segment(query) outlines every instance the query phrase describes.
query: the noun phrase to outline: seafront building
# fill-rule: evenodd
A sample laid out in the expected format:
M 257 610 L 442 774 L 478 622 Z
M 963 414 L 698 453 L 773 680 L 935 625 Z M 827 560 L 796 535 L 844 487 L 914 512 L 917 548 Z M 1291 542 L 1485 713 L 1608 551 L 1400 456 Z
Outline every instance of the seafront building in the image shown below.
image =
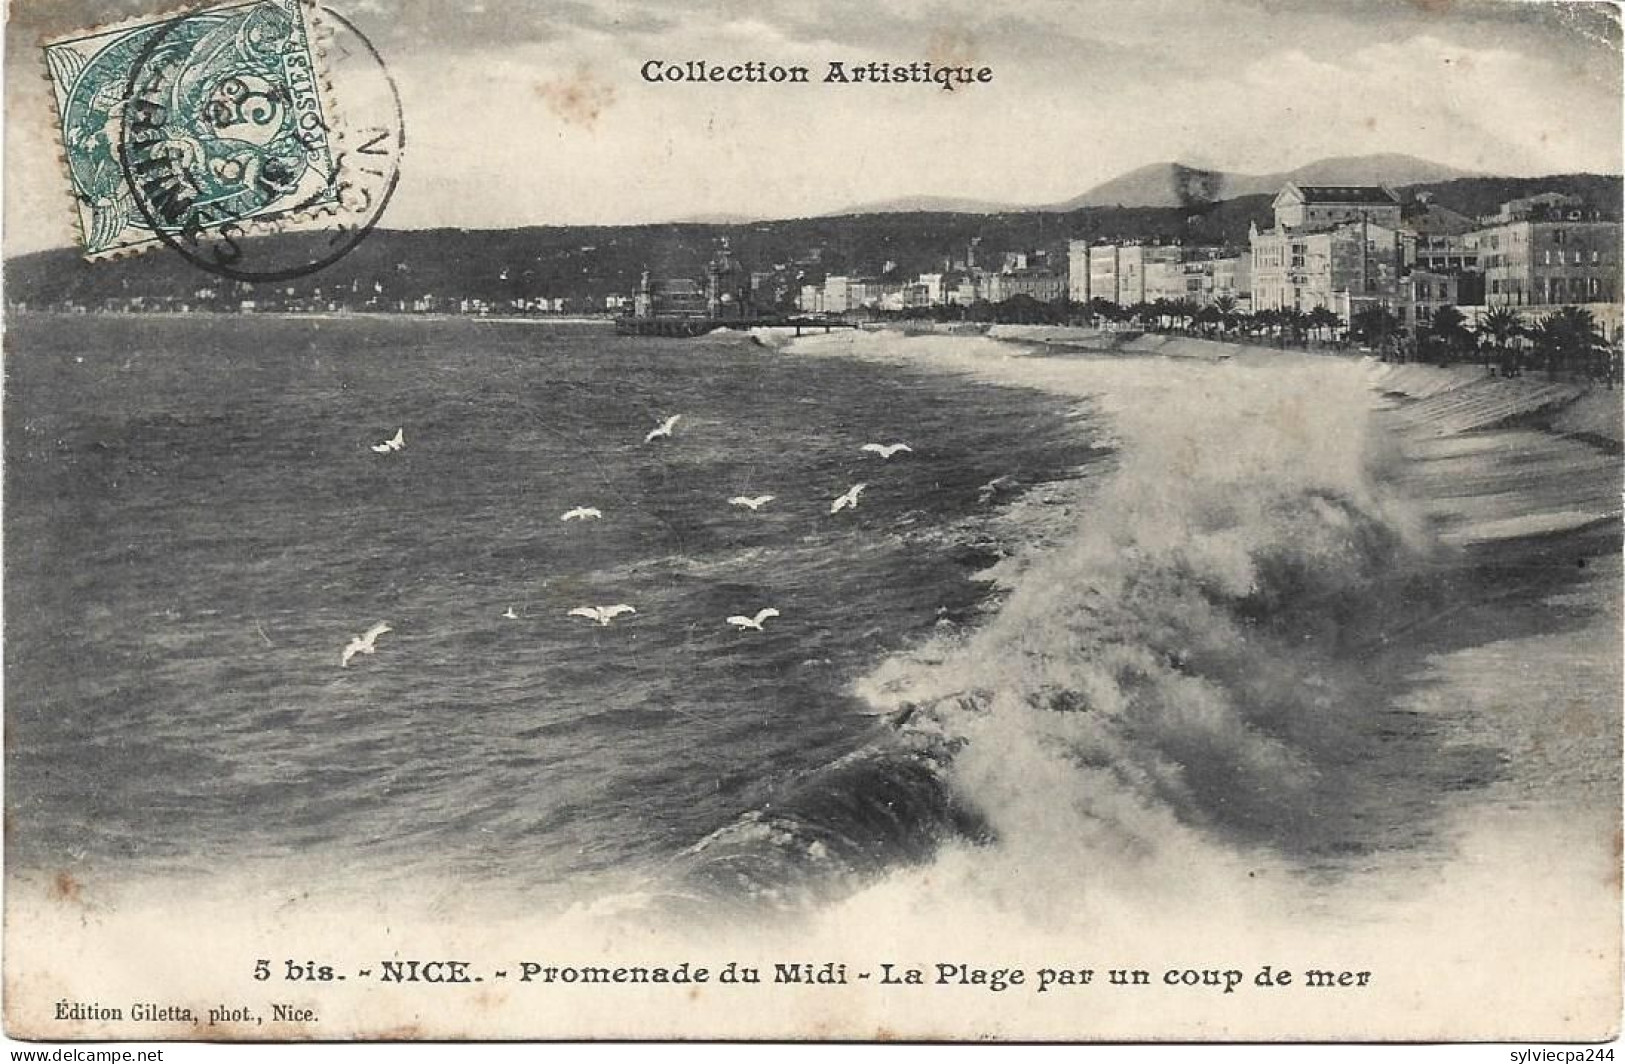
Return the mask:
M 850 277 L 843 275 L 831 275 L 826 277 L 823 288 L 822 312 L 832 314 L 844 313 L 853 307 L 850 298 Z
M 645 283 L 634 303 L 638 314 L 653 306 L 675 315 L 702 313 L 724 317 L 749 303 L 792 304 L 806 314 L 903 313 L 941 307 L 1002 304 L 1019 298 L 1076 308 L 1103 301 L 1126 308 L 1166 302 L 1198 307 L 1218 304 L 1244 311 L 1329 309 L 1347 325 L 1365 308 L 1382 307 L 1408 332 L 1423 330 L 1443 306 L 1459 307 L 1470 322 L 1492 307 L 1509 305 L 1532 319 L 1563 305 L 1584 305 L 1612 336 L 1625 327 L 1621 319 L 1621 224 L 1572 195 L 1548 193 L 1507 201 L 1493 214 L 1477 219 L 1443 205 L 1424 191 L 1405 201 L 1394 190 L 1378 185 L 1287 183 L 1272 200 L 1273 226 L 1251 225 L 1246 249 L 1149 241 L 1076 239 L 1035 248 L 991 249 L 975 236 L 958 252 L 945 254 L 936 269 L 906 277 L 888 260 L 872 275 L 823 273 L 819 254 L 795 259 L 799 272 L 785 273 L 786 265 L 746 275 L 722 248 L 701 284 L 675 279 Z
M 1405 261 L 1407 266 L 1428 270 L 1458 273 L 1481 270 L 1477 232 L 1482 226 L 1478 220 L 1438 204 L 1430 193 L 1417 194 L 1414 208 L 1406 211 L 1401 228 L 1402 236 L 1407 242 Z
M 1250 297 L 1250 258 L 1229 253 L 1228 249 L 1211 247 L 1180 247 L 1178 257 L 1162 255 L 1147 261 L 1144 268 L 1144 302 L 1154 303 L 1160 300 L 1188 302 L 1197 306 L 1210 305 L 1223 296 L 1239 304 Z
M 1118 302 L 1125 307 L 1152 301 L 1157 297 L 1147 295 L 1147 273 L 1155 271 L 1160 283 L 1166 278 L 1170 269 L 1176 269 L 1182 259 L 1180 247 L 1172 245 L 1130 245 L 1120 247 L 1118 257 Z
M 1068 243 L 1067 259 L 1068 299 L 1076 304 L 1087 304 L 1091 298 L 1089 264 L 1090 245 L 1087 241 L 1073 240 Z
M 996 303 L 1021 295 L 1043 302 L 1053 302 L 1066 296 L 1067 290 L 1067 277 L 1047 270 L 1020 268 L 1008 271 L 987 275 L 983 297 L 987 302 Z
M 1287 183 L 1272 203 L 1277 229 L 1310 232 L 1328 230 L 1345 223 L 1374 223 L 1395 231 L 1401 223 L 1402 207 L 1399 197 L 1385 186 L 1356 185 L 1314 186 Z
M 1120 285 L 1118 268 L 1119 248 L 1111 243 L 1090 248 L 1088 252 L 1089 276 L 1089 297 L 1124 306 Z
M 1347 322 L 1365 306 L 1376 305 L 1393 311 L 1401 304 L 1401 278 L 1405 260 L 1405 242 L 1401 237 L 1402 205 L 1397 194 L 1383 186 L 1302 186 L 1288 183 L 1272 202 L 1276 225 L 1268 230 L 1250 229 L 1252 284 L 1252 305 L 1255 310 L 1295 310 L 1305 312 L 1325 306 Z
M 1318 306 L 1328 308 L 1347 321 L 1365 305 L 1381 305 L 1391 310 L 1398 302 L 1402 254 L 1399 231 L 1366 223 L 1343 223 L 1322 232 L 1307 232 L 1277 229 L 1252 233 L 1252 302 L 1255 310 L 1295 310 L 1307 312 Z
M 1571 194 L 1546 193 L 1510 200 L 1479 219 L 1449 208 L 1424 191 L 1404 200 L 1392 189 L 1377 185 L 1287 183 L 1271 201 L 1272 226 L 1251 225 L 1246 249 L 1143 240 L 1075 239 L 1029 248 L 991 248 L 978 236 L 944 255 L 933 269 L 906 277 L 893 259 L 875 263 L 870 273 L 828 271 L 825 247 L 811 247 L 768 269 L 746 270 L 722 243 L 700 279 L 644 277 L 632 298 L 606 297 L 601 306 L 641 316 L 726 319 L 776 307 L 816 314 L 896 313 L 1031 300 L 1070 314 L 1101 300 L 1125 308 L 1166 302 L 1198 307 L 1219 304 L 1242 311 L 1330 309 L 1346 325 L 1368 306 L 1386 309 L 1406 333 L 1417 334 L 1446 306 L 1458 307 L 1469 324 L 1494 307 L 1510 307 L 1532 322 L 1561 306 L 1583 306 L 1612 338 L 1625 331 L 1621 300 L 1621 224 L 1611 205 L 1604 211 Z M 498 305 L 472 299 L 448 307 L 467 314 L 512 309 L 558 314 L 566 309 L 564 299 L 528 298 Z M 400 308 L 426 311 L 447 308 L 447 301 L 426 295 Z
M 1597 212 L 1578 207 L 1534 206 L 1524 216 L 1489 226 L 1475 234 L 1483 257 L 1487 302 L 1489 306 L 1538 307 L 1572 304 L 1615 303 L 1620 299 L 1620 223 L 1600 220 Z
M 1378 186 L 1286 186 L 1274 201 L 1275 227 L 1251 232 L 1254 308 L 1307 310 L 1325 305 L 1347 321 L 1365 305 L 1378 305 L 1392 312 L 1406 331 L 1424 329 L 1441 306 L 1536 308 L 1529 318 L 1563 305 L 1587 307 L 1605 328 L 1619 331 L 1621 225 L 1572 195 L 1549 193 L 1508 201 L 1493 215 L 1476 220 L 1434 202 L 1424 193 L 1407 210 L 1391 190 Z
M 697 318 L 706 316 L 708 308 L 707 294 L 699 283 L 689 278 L 652 278 L 646 270 L 633 299 L 633 314 L 640 318 L 664 317 L 683 318 Z
M 1426 326 L 1440 307 L 1461 305 L 1460 288 L 1463 274 L 1419 269 L 1412 269 L 1405 277 L 1396 315 L 1402 329 L 1409 331 Z
M 1148 245 L 1137 243 L 1093 243 L 1076 240 L 1069 242 L 1067 252 L 1068 273 L 1067 292 L 1069 300 L 1082 305 L 1095 298 L 1126 307 L 1163 300 L 1186 301 L 1201 306 L 1225 297 L 1240 305 L 1247 303 L 1251 288 L 1251 258 L 1222 247 L 1185 246 L 1176 244 Z
M 1230 255 L 1210 260 L 1208 264 L 1212 271 L 1212 302 L 1227 299 L 1233 301 L 1239 309 L 1251 310 L 1252 276 L 1250 252 L 1242 255 Z

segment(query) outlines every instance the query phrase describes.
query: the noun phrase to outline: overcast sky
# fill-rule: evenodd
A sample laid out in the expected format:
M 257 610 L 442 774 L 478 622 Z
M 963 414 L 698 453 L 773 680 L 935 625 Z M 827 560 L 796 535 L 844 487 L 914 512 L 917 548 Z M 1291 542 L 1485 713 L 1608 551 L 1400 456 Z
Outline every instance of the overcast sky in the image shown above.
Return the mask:
M 1252 174 L 1284 170 L 1330 155 L 1402 152 L 1470 170 L 1516 175 L 1621 171 L 1621 33 L 1610 5 L 1478 0 L 707 0 L 682 5 L 648 0 L 329 0 L 374 40 L 402 89 L 409 141 L 402 185 L 382 224 L 401 227 L 630 222 L 717 215 L 791 217 L 904 195 L 962 196 L 1017 204 L 1061 201 L 1144 163 L 1174 160 Z M 173 0 L 13 0 L 6 44 L 6 251 L 14 253 L 73 241 L 37 46 L 42 38 L 174 5 Z M 638 76 L 647 59 L 802 64 L 820 79 L 827 63 L 934 59 L 991 66 L 994 81 L 950 93 L 918 85 L 650 85 Z

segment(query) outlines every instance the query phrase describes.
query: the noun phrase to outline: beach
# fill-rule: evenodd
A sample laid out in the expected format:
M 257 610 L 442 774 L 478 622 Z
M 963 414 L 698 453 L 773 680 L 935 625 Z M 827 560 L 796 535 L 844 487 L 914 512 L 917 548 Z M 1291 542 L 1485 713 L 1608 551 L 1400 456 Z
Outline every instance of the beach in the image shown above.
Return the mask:
M 1096 396 L 1135 437 L 1125 448 L 1138 455 L 1153 446 L 1163 451 L 1156 478 L 1166 492 L 1175 478 L 1244 481 L 1247 464 L 1278 479 L 1298 472 L 1319 489 L 1335 482 L 1376 494 L 1361 502 L 1379 511 L 1401 547 L 1418 553 L 1429 580 L 1413 589 L 1425 599 L 1433 583 L 1465 587 L 1485 579 L 1419 634 L 1415 617 L 1393 617 L 1394 632 L 1369 631 L 1370 646 L 1390 649 L 1402 636 L 1418 659 L 1481 640 L 1517 664 L 1487 670 L 1494 675 L 1537 671 L 1551 655 L 1537 641 L 1564 632 L 1586 649 L 1555 655 L 1570 666 L 1579 658 L 1594 685 L 1585 704 L 1610 711 L 1618 700 L 1619 560 L 1621 394 L 1609 389 L 1548 380 L 1541 373 L 1510 381 L 1473 366 L 1388 365 L 1367 358 L 1282 352 L 1260 347 L 1151 337 L 1092 350 L 1056 348 L 1051 343 L 1091 343 L 1087 336 L 1055 340 L 1044 327 L 995 328 L 1002 343 L 920 341 L 916 344 L 865 344 L 837 336 L 804 340 L 797 350 L 852 354 L 1074 397 Z M 1604 767 L 1619 756 L 1615 732 L 1604 715 L 1588 723 L 1585 735 L 1600 741 L 1583 759 Z M 1221 402 L 1221 418 L 1191 412 L 1192 395 L 1168 396 L 1165 411 L 1154 413 L 1171 379 L 1196 393 L 1198 403 Z M 1599 790 L 1573 799 L 1608 811 L 1615 801 L 1616 774 L 1602 770 Z M 1519 623 L 1548 631 L 1526 650 L 1497 639 Z M 1036 531 L 1054 507 L 1029 505 L 1024 516 Z M 1224 456 L 1192 457 L 1215 438 L 1223 441 Z M 1526 785 L 1547 779 L 1547 766 L 1522 773 Z M 1031 539 L 1051 544 L 1065 534 L 1050 530 Z M 1406 573 L 1402 548 L 1392 556 L 1396 575 Z M 1251 444 L 1269 453 L 1237 451 Z
M 127 512 L 182 538 L 210 581 L 154 620 L 155 581 L 135 546 L 103 542 L 79 581 L 111 580 L 93 633 L 111 640 L 124 610 L 148 609 L 147 629 L 118 636 L 83 677 L 13 634 L 11 714 L 88 699 L 109 711 L 139 677 L 137 709 L 176 738 L 63 734 L 41 715 L 12 730 L 53 768 L 92 750 L 151 760 L 200 789 L 206 815 L 173 832 L 106 811 L 163 793 L 132 784 L 86 816 L 29 766 L 22 814 L 85 816 L 105 837 L 42 831 L 7 885 L 18 961 L 45 950 L 7 1006 L 55 999 L 61 965 L 140 955 L 171 965 L 200 933 L 217 940 L 194 985 L 244 987 L 254 958 L 466 957 L 486 966 L 641 962 L 847 965 L 851 982 L 813 988 L 712 987 L 677 1005 L 669 987 L 484 987 L 478 1034 L 598 1036 L 1080 1038 L 1602 1037 L 1618 1017 L 1619 485 L 1609 399 L 1328 355 L 1216 350 L 1108 352 L 1007 339 L 870 332 L 653 342 L 561 338 L 568 371 L 537 362 L 533 329 L 451 325 L 431 345 L 365 322 L 360 359 L 332 360 L 331 336 L 291 331 L 267 393 L 223 391 L 220 418 L 175 419 L 162 403 L 184 366 L 156 358 L 138 463 L 97 457 L 95 423 L 43 408 L 8 450 L 40 463 L 36 493 L 62 454 L 93 491 L 56 502 L 95 532 L 118 516 L 84 503 L 124 473 L 187 487 L 256 519 L 251 560 L 227 530 L 150 505 Z M 277 985 L 355 1034 L 459 1037 L 468 1013 L 437 1020 L 431 990 Z M 329 657 L 387 605 L 409 652 L 342 675 Z M 317 555 L 306 525 L 355 536 L 388 513 L 414 514 L 360 554 Z M 1069 992 L 976 982 L 980 968 L 1102 972 Z M 557 514 L 595 492 L 636 517 L 585 540 Z M 573 627 L 567 607 L 616 593 L 640 604 L 635 626 Z M 785 607 L 777 641 L 743 644 L 722 617 L 769 601 Z M 965 969 L 926 991 L 856 981 L 887 966 Z M 242 582 L 228 659 L 209 658 L 210 609 Z M 1257 983 L 1262 965 L 1352 973 L 1323 990 Z M 732 492 L 774 490 L 784 511 L 764 526 L 719 506 Z M 23 615 L 61 619 L 86 604 L 24 581 Z M 643 448 L 680 387 L 688 449 Z M 406 408 L 409 465 L 382 466 L 364 448 L 394 430 Z M 1164 976 L 1208 969 L 1247 973 L 1228 994 Z M 828 500 L 861 478 L 869 486 L 853 522 L 836 524 Z M 58 573 L 81 542 L 24 541 Z M 908 441 L 916 452 L 882 460 L 858 449 L 872 439 Z M 141 972 L 110 970 L 106 998 L 139 992 Z M 8 393 L 71 379 L 67 358 Z M 128 405 L 116 365 L 90 391 Z M 1115 987 L 1111 970 L 1149 972 L 1149 986 Z M 500 615 L 510 603 L 533 624 L 521 639 Z M 195 902 L 182 921 L 168 907 L 178 882 Z M 310 481 L 293 492 L 278 463 L 297 462 Z M 774 441 L 764 456 L 742 452 L 753 433 Z M 591 475 L 559 481 L 588 454 Z M 92 1019 L 84 1034 L 127 1031 Z
M 1619 393 L 1535 380 L 1499 381 L 1472 367 L 1386 366 L 1369 360 L 1232 348 L 1226 360 L 1141 357 L 928 338 L 909 344 L 858 345 L 867 357 L 1075 396 L 1095 395 L 1114 415 L 1125 457 L 1107 511 L 1139 513 L 1098 538 L 1049 528 L 1034 572 L 1007 574 L 1012 589 L 987 642 L 941 667 L 884 669 L 877 687 L 924 700 L 969 687 L 1023 686 L 1029 692 L 1077 685 L 1077 675 L 1033 681 L 1011 658 L 1076 662 L 1051 626 L 1072 607 L 1064 577 L 1099 574 L 1149 557 L 1202 584 L 1203 598 L 1255 590 L 1273 555 L 1302 553 L 1270 605 L 1288 616 L 1306 590 L 1315 604 L 1288 625 L 1293 649 L 1280 661 L 1252 642 L 1239 651 L 1249 682 L 1225 668 L 1222 640 L 1208 669 L 1191 668 L 1201 624 L 1155 611 L 1117 612 L 1111 637 L 1084 628 L 1094 658 L 1128 629 L 1130 647 L 1172 646 L 1178 672 L 1204 671 L 1248 702 L 1210 699 L 1192 714 L 1193 690 L 1176 677 L 1177 729 L 1198 748 L 1164 743 L 1181 771 L 1230 760 L 1223 787 L 1186 809 L 1190 793 L 1156 781 L 1157 760 L 1085 793 L 1073 769 L 1125 757 L 1121 740 L 1025 722 L 1016 734 L 982 720 L 1000 753 L 961 770 L 1015 818 L 1004 838 L 1045 828 L 1021 853 L 1010 846 L 1010 876 L 1093 886 L 1034 907 L 1094 940 L 1102 924 L 1142 928 L 1145 941 L 1284 942 L 1290 951 L 1350 949 L 1420 977 L 1414 1015 L 1390 1000 L 1385 1037 L 1397 1016 L 1413 1037 L 1459 1037 L 1469 1017 L 1501 1016 L 1506 1037 L 1541 1011 L 1573 1018 L 1589 1000 L 1603 1032 L 1617 1024 L 1620 652 Z M 1031 799 L 999 764 L 1044 732 L 1064 760 Z M 1152 677 L 1157 671 L 1140 656 L 1092 689 L 1097 704 Z M 1273 698 L 1324 714 L 1295 729 L 1253 714 Z M 1310 754 L 1311 770 L 1294 784 L 1300 763 L 1260 740 L 1260 730 Z M 1379 1029 L 1355 1008 L 1329 1028 L 1344 1038 Z M 1365 526 L 1363 547 L 1318 537 Z M 1247 1032 L 1295 1030 L 1270 1018 L 1246 1025 Z M 1315 519 L 1301 524 L 1290 499 L 1306 496 Z M 1055 809 L 1069 797 L 1087 815 L 1071 819 Z M 804 344 L 840 351 L 841 337 Z M 1039 617 L 1019 627 L 1030 597 Z M 1193 925 L 1174 913 L 1203 912 Z

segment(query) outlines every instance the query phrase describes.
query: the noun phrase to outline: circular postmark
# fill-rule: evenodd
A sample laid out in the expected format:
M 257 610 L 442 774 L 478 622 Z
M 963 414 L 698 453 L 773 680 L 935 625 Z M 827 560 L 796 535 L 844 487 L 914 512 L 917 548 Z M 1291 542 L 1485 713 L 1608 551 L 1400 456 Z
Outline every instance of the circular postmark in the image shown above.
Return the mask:
M 320 12 L 332 35 L 318 49 L 301 0 L 262 1 L 200 11 L 151 26 L 129 68 L 118 149 L 120 175 L 139 224 L 202 270 L 233 280 L 251 282 L 286 281 L 316 273 L 354 250 L 377 225 L 398 184 L 406 137 L 398 87 L 375 47 L 350 21 L 328 7 Z M 342 129 L 333 112 L 342 107 Z

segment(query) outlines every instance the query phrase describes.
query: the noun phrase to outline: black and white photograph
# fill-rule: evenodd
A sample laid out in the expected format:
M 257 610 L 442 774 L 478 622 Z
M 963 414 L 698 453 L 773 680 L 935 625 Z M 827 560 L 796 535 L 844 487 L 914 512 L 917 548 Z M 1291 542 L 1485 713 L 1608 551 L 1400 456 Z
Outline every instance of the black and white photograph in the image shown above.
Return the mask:
M 1511 1043 L 1611 1055 L 1621 1024 L 1622 441 L 1622 8 L 1593 0 L 757 0 L 12 0 L 5 25 L 3 344 L 4 1035 L 16 1046 L 273 1042 L 292 1057 L 351 1042 L 1228 1044 Z

